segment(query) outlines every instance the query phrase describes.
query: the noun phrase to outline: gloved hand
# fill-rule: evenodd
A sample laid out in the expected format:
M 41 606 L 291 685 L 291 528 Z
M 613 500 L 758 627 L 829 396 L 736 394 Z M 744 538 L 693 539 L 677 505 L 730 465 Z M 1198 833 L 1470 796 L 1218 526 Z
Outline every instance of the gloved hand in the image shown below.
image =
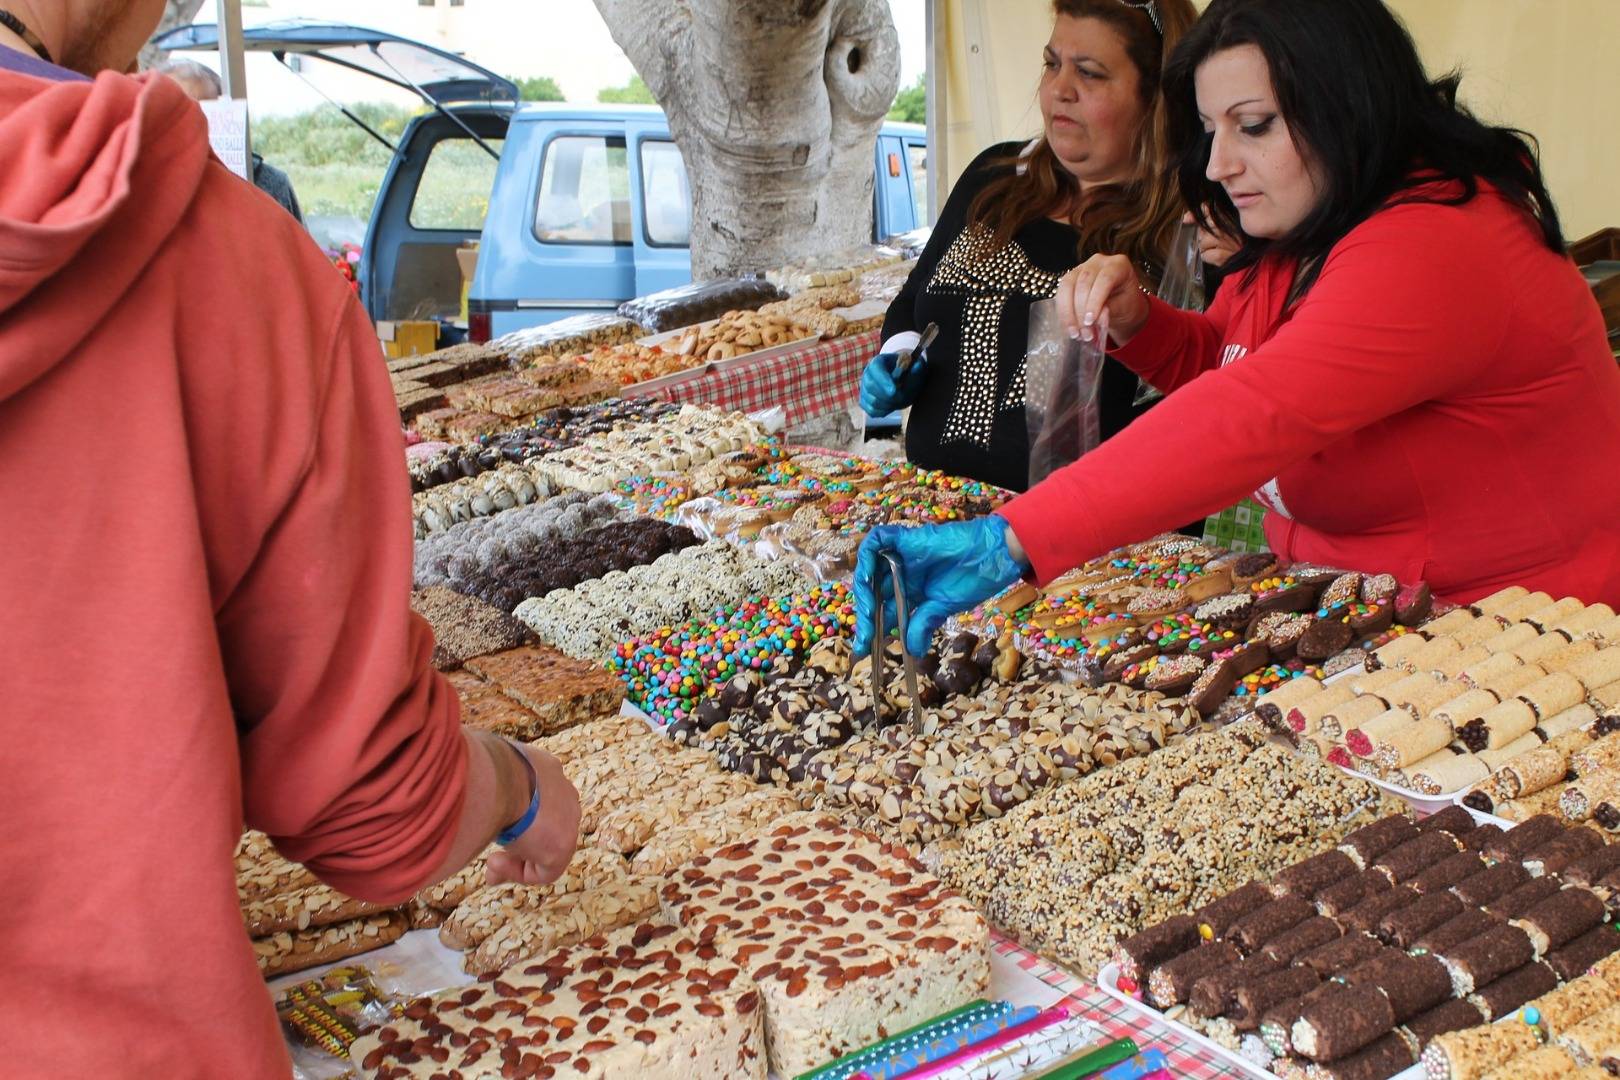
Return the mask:
M 854 594 L 857 618 L 854 648 L 856 657 L 868 655 L 873 647 L 876 603 L 883 602 L 885 629 L 897 626 L 892 577 L 878 551 L 891 550 L 898 554 L 908 606 L 907 649 L 915 657 L 926 655 L 935 632 L 950 615 L 969 608 L 1020 580 L 1025 568 L 1014 559 L 1007 542 L 1008 521 L 993 514 L 983 518 L 934 526 L 910 527 L 885 524 L 872 530 L 861 544 L 854 573 Z M 873 590 L 873 574 L 880 565 L 884 567 L 881 598 Z
M 897 376 L 895 370 L 901 354 L 885 352 L 874 357 L 865 368 L 862 379 L 860 401 L 862 409 L 873 418 L 885 416 L 912 403 L 918 395 L 926 379 L 926 359 L 920 356 L 915 357 L 911 366 L 903 375 Z

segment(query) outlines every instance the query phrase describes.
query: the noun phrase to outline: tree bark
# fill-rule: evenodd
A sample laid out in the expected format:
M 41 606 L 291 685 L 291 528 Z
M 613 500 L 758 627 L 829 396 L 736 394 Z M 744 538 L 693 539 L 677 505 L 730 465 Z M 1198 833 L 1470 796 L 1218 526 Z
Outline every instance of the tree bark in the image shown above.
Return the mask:
M 164 13 L 153 36 L 161 34 L 181 25 L 186 25 L 192 22 L 203 5 L 204 0 L 166 0 Z M 140 51 L 139 66 L 141 70 L 145 70 L 163 61 L 167 54 L 148 44 Z
M 874 141 L 899 84 L 900 46 L 886 0 L 594 0 L 612 34 L 662 106 L 686 165 L 693 198 L 691 243 L 694 279 L 734 275 L 868 242 L 872 228 Z

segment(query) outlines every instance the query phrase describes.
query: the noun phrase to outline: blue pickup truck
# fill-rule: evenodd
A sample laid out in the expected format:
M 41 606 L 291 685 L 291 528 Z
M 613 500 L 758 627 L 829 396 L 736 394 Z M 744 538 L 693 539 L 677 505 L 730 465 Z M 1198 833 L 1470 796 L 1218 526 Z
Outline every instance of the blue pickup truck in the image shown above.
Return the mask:
M 690 198 L 685 167 L 662 112 L 655 107 L 520 104 L 516 85 L 462 57 L 410 39 L 344 24 L 299 21 L 246 29 L 245 48 L 270 54 L 297 72 L 289 57 L 321 61 L 370 75 L 420 96 L 427 106 L 394 142 L 366 128 L 393 151 L 367 230 L 359 276 L 363 299 L 373 320 L 454 319 L 460 311 L 462 275 L 455 252 L 472 239 L 481 242 L 468 302 L 469 334 L 474 341 L 581 313 L 610 311 L 627 299 L 690 281 Z M 874 239 L 926 226 L 926 130 L 920 125 L 885 123 L 874 144 Z M 165 50 L 217 49 L 217 29 L 208 23 L 174 29 L 154 42 Z

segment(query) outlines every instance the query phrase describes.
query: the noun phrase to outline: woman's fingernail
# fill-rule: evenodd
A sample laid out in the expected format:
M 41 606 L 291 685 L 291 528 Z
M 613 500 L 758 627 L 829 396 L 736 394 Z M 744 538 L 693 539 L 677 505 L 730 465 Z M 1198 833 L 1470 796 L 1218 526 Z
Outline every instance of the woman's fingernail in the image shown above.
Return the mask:
M 1096 320 L 1096 313 L 1088 311 L 1084 317 L 1082 325 L 1088 328 L 1094 324 Z
M 1079 340 L 1082 331 L 1076 327 L 1071 327 L 1068 332 L 1071 339 Z

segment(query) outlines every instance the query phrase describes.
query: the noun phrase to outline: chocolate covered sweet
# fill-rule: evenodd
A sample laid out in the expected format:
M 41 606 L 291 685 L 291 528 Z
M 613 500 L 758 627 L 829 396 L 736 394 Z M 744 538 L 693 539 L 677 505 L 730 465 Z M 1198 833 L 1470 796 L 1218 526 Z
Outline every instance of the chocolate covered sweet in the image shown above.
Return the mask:
M 1383 854 L 1418 836 L 1420 830 L 1410 817 L 1403 815 L 1392 815 L 1350 832 L 1338 846 L 1363 867 L 1369 866 Z
M 1145 973 L 1201 943 L 1198 923 L 1191 915 L 1177 915 L 1144 930 L 1120 942 L 1114 955 L 1122 976 L 1139 982 Z
M 1474 906 L 1487 905 L 1508 895 L 1528 881 L 1531 875 L 1518 862 L 1499 862 L 1452 886 L 1454 893 L 1467 904 Z
M 1194 984 L 1187 1006 L 1196 1014 L 1205 1018 L 1214 1018 L 1227 1013 L 1233 1005 L 1235 993 L 1243 986 L 1259 978 L 1280 970 L 1282 966 L 1268 955 L 1256 954 L 1204 976 Z
M 1450 974 L 1455 993 L 1459 996 L 1466 995 L 1535 959 L 1534 949 L 1528 934 L 1516 926 L 1502 925 L 1437 954 Z
M 1378 937 L 1387 943 L 1403 949 L 1411 948 L 1422 935 L 1463 913 L 1464 905 L 1452 892 L 1443 890 L 1428 893 L 1412 903 L 1384 915 L 1375 928 Z
M 1435 1038 L 1448 1032 L 1462 1030 L 1473 1027 L 1489 1019 L 1474 1002 L 1466 998 L 1453 998 L 1410 1019 L 1402 1026 L 1419 1045 L 1426 1045 Z
M 1307 919 L 1273 938 L 1262 946 L 1260 953 L 1281 964 L 1293 962 L 1295 958 L 1336 940 L 1343 935 L 1343 928 L 1334 920 L 1325 916 L 1317 916 Z
M 1604 902 L 1586 888 L 1571 886 L 1548 896 L 1511 921 L 1513 925 L 1523 930 L 1529 937 L 1537 957 L 1541 957 L 1604 923 L 1605 909 Z
M 1480 908 L 1468 905 L 1459 914 L 1422 934 L 1412 946 L 1415 950 L 1423 950 L 1430 953 L 1441 952 L 1482 934 L 1500 924 L 1501 920 L 1488 914 Z
M 1544 994 L 1558 986 L 1560 979 L 1546 963 L 1532 962 L 1499 978 L 1469 997 L 1493 1020 L 1506 1016 L 1532 999 Z
M 1324 979 L 1345 973 L 1381 954 L 1386 947 L 1368 934 L 1359 931 L 1346 934 L 1336 940 L 1296 956 L 1293 961 L 1293 965 L 1308 967 Z
M 1290 1042 L 1297 1053 L 1314 1061 L 1331 1061 L 1351 1054 L 1391 1031 L 1396 1021 L 1389 997 L 1377 986 L 1366 985 L 1346 989 L 1343 994 L 1308 1005 L 1294 1023 L 1290 1033 Z
M 1243 983 L 1234 991 L 1232 1003 L 1226 1014 L 1239 1031 L 1257 1030 L 1267 1010 L 1280 1003 L 1294 999 L 1311 991 L 1319 981 L 1315 972 L 1305 967 L 1290 967 L 1256 977 Z
M 1338 919 L 1348 929 L 1373 933 L 1385 915 L 1414 903 L 1418 898 L 1416 891 L 1405 885 L 1400 885 L 1372 895 Z
M 1149 974 L 1147 984 L 1147 996 L 1155 1006 L 1162 1009 L 1187 1002 L 1195 984 L 1205 977 L 1240 961 L 1243 957 L 1231 942 L 1221 941 L 1185 952 L 1154 968 Z

